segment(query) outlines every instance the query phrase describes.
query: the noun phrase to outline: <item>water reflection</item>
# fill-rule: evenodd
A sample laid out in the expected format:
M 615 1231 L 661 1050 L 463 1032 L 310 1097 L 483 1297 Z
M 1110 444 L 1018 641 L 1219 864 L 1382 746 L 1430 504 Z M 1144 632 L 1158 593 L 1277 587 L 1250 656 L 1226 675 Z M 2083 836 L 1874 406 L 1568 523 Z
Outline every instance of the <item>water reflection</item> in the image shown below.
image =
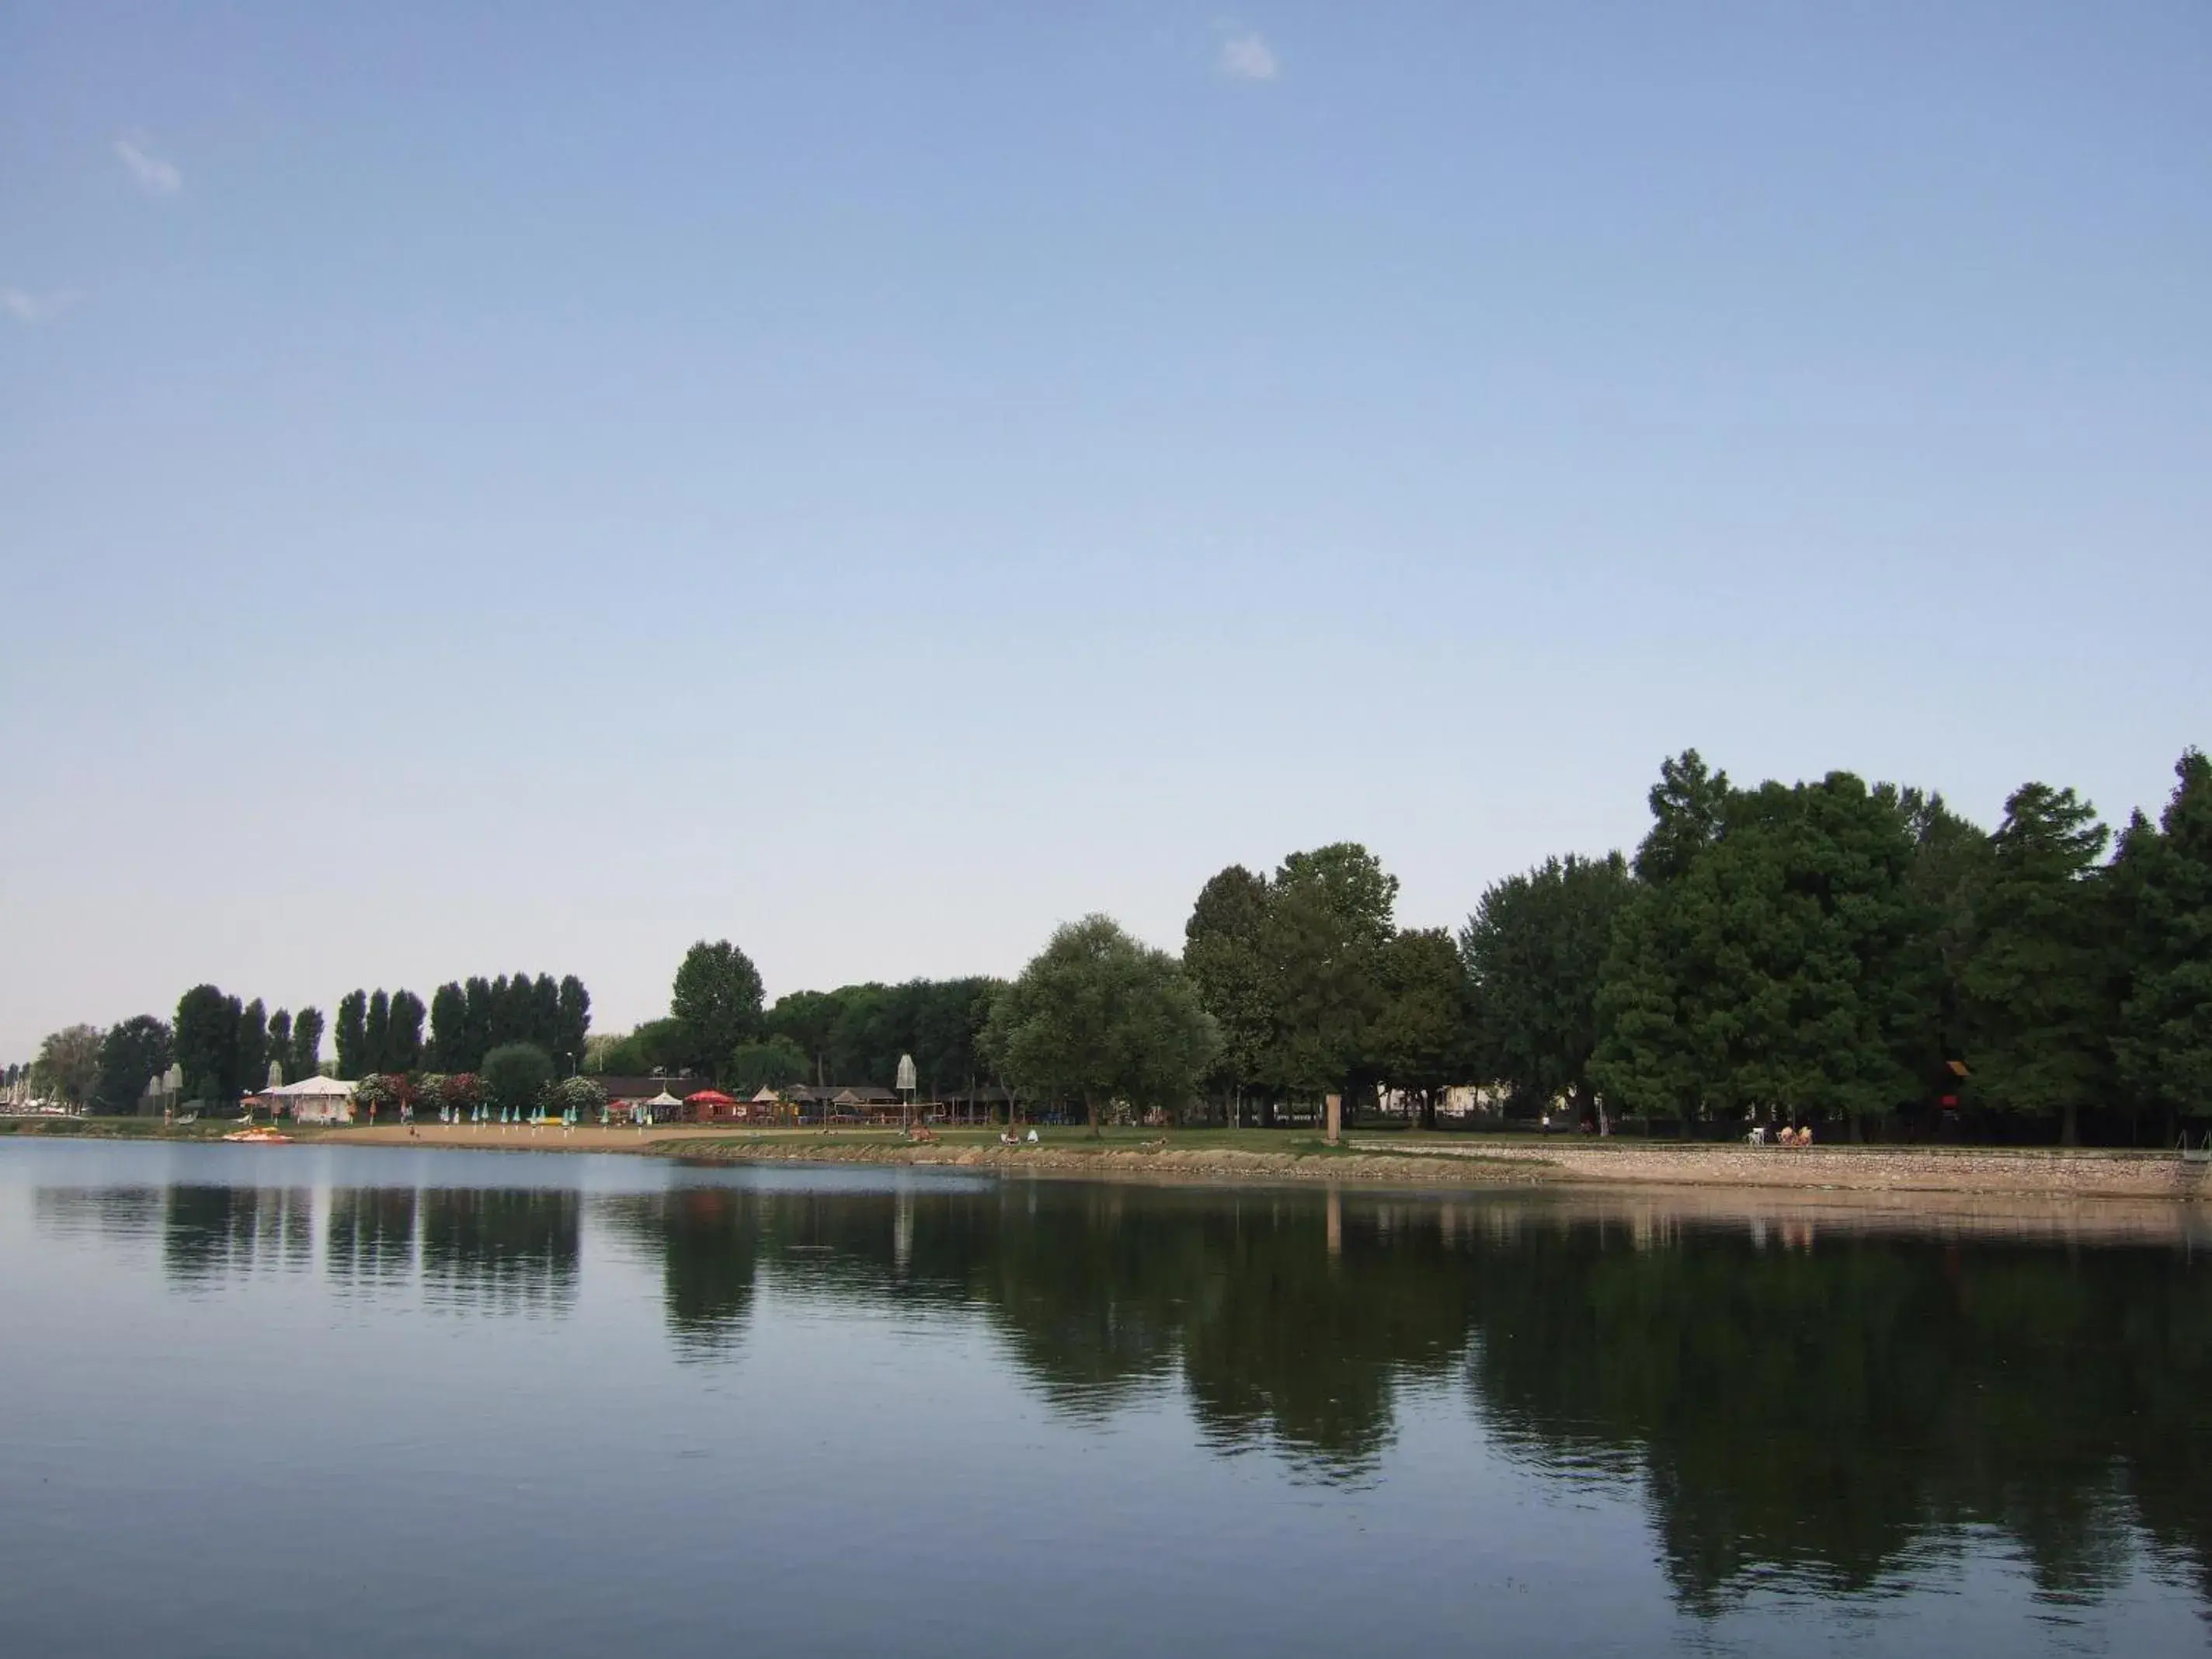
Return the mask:
M 1952 1549 L 1968 1527 L 1995 1526 L 2016 1543 L 2045 1594 L 2081 1596 L 2109 1586 L 2133 1553 L 2133 1528 L 2203 1573 L 2212 1478 L 2206 1384 L 2212 1383 L 2212 1279 L 2172 1250 L 1933 1247 L 1899 1237 L 1829 1232 L 1817 1249 L 1764 1249 L 1748 1235 L 1706 1232 L 1658 1248 L 1626 1247 L 1601 1224 L 1524 1230 L 1512 1257 L 1516 1272 L 1484 1275 L 1472 1372 L 1480 1408 L 1526 1455 L 1553 1467 L 1596 1457 L 1644 1473 L 1671 1582 L 1692 1605 L 1709 1608 L 1773 1571 L 1831 1589 L 1865 1590 L 1908 1553 Z
M 168 1188 L 161 1224 L 164 1267 L 170 1277 L 182 1284 L 213 1283 L 265 1267 L 296 1271 L 305 1267 L 312 1249 L 312 1194 L 304 1189 L 238 1188 L 210 1185 L 179 1185 Z
M 600 1200 L 595 1214 L 661 1259 L 665 1316 L 680 1359 L 708 1359 L 733 1352 L 746 1327 L 754 1300 L 761 1207 L 755 1194 L 740 1188 L 697 1187 L 647 1194 L 623 1194 Z
M 422 1192 L 422 1248 L 425 1298 L 435 1305 L 467 1312 L 559 1316 L 568 1311 L 575 1298 L 580 1254 L 582 1200 L 574 1191 L 564 1189 L 473 1189 L 432 1188 Z
M 410 1188 L 350 1188 L 331 1190 L 325 1250 L 327 1271 L 332 1280 L 366 1288 L 401 1284 L 411 1278 L 415 1263 L 417 1195 Z
M 1089 1424 L 1171 1395 L 1186 1404 L 1206 1444 L 1224 1454 L 1262 1450 L 1320 1482 L 1375 1480 L 1415 1397 L 1451 1399 L 1504 1455 L 1554 1481 L 1605 1480 L 1640 1492 L 1677 1602 L 1709 1615 L 1761 1589 L 1875 1596 L 2000 1543 L 2021 1560 L 2053 1613 L 2097 1601 L 2146 1565 L 2212 1601 L 2212 1278 L 2185 1211 L 2095 1239 L 2060 1216 L 2038 1226 L 1962 1214 L 1939 1226 L 1794 1207 L 1157 1189 L 1048 1182 L 842 1188 L 797 1178 L 705 1177 L 642 1191 L 389 1186 L 307 1190 L 196 1185 L 37 1193 L 38 1223 L 57 1235 L 158 1236 L 163 1272 L 186 1288 L 314 1261 L 340 1290 L 419 1297 L 435 1310 L 568 1317 L 593 1228 L 655 1271 L 672 1351 L 682 1364 L 740 1363 L 770 1294 L 792 1306 L 984 1326 L 1031 1391 L 1070 1420 Z

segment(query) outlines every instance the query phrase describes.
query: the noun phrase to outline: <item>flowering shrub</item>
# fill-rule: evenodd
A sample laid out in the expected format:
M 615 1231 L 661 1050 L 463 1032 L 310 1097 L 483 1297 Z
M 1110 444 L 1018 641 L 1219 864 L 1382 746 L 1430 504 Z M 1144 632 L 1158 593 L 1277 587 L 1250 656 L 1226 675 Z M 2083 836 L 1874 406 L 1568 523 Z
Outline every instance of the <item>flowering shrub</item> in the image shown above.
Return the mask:
M 466 1072 L 447 1075 L 440 1079 L 439 1098 L 441 1103 L 463 1113 L 471 1112 L 485 1103 L 487 1092 L 483 1079 L 476 1073 Z
M 580 1114 L 597 1113 L 605 1105 L 606 1097 L 604 1088 L 593 1079 L 579 1075 L 562 1079 L 550 1089 L 551 1105 L 557 1111 L 574 1111 Z

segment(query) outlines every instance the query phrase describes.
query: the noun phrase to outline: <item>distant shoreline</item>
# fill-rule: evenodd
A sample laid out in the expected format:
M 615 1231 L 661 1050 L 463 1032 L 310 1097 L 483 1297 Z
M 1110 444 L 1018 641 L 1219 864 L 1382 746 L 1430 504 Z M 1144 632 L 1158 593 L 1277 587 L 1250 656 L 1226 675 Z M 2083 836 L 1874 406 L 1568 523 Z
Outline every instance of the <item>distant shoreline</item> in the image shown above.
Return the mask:
M 937 1141 L 912 1143 L 886 1130 L 747 1131 L 722 1127 L 560 1127 L 430 1124 L 298 1128 L 298 1144 L 405 1146 L 423 1148 L 618 1153 L 724 1164 L 871 1164 L 1111 1180 L 1224 1183 L 1328 1183 L 1427 1188 L 1686 1188 L 1738 1193 L 2182 1202 L 2212 1200 L 2212 1164 L 2186 1164 L 2172 1154 L 2042 1149 L 1869 1147 L 1753 1148 L 1732 1143 L 1653 1143 L 1626 1136 L 1602 1141 L 1349 1132 L 1340 1149 L 1297 1131 L 1115 1132 L 1098 1142 L 1079 1129 L 1048 1129 L 1040 1145 L 1002 1146 L 992 1130 L 939 1130 Z M 23 1137 L 218 1141 L 223 1127 L 18 1120 L 6 1127 Z
M 939 1140 L 913 1144 L 886 1130 L 748 1131 L 725 1127 L 560 1127 L 430 1124 L 301 1128 L 301 1140 L 330 1144 L 621 1153 L 723 1164 L 859 1164 L 1122 1179 L 1230 1182 L 1328 1182 L 1422 1187 L 1667 1187 L 1754 1191 L 2186 1201 L 2212 1198 L 2212 1167 L 2158 1153 L 2045 1149 L 1864 1147 L 1753 1148 L 1733 1143 L 1652 1143 L 1626 1136 L 1602 1141 L 1349 1132 L 1340 1149 L 1300 1131 L 1116 1131 L 1095 1142 L 1082 1129 L 1046 1129 L 1041 1144 L 1005 1147 L 992 1130 L 940 1130 Z M 221 1132 L 204 1123 L 185 1131 L 140 1130 L 161 1138 L 206 1139 Z

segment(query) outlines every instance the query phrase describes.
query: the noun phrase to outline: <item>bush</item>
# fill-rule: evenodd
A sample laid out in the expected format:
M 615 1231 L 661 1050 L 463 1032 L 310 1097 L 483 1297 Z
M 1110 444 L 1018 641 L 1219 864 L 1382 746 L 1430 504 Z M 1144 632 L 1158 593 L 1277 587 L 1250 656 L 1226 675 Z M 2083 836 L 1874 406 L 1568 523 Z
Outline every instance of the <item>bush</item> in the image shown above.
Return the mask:
M 495 1047 L 485 1056 L 479 1072 L 489 1103 L 500 1109 L 529 1110 L 535 1108 L 554 1077 L 553 1061 L 544 1049 L 529 1042 L 514 1042 Z
M 607 1097 L 604 1088 L 588 1077 L 573 1076 L 553 1085 L 552 1095 L 554 1103 L 560 1109 L 574 1111 L 580 1115 L 596 1113 L 605 1107 Z

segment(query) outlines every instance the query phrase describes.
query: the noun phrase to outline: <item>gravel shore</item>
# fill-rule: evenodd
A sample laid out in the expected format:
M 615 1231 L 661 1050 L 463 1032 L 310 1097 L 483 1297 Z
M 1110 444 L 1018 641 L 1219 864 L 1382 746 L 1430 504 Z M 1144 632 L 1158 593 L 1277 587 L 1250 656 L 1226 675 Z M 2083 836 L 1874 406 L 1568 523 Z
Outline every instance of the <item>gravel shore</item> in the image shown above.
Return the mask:
M 1881 1194 L 1941 1194 L 2063 1200 L 2212 1200 L 2212 1165 L 2184 1163 L 2173 1154 L 1961 1148 L 1817 1147 L 1804 1150 L 1725 1145 L 1644 1144 L 1632 1139 L 1571 1142 L 1407 1140 L 1350 1134 L 1341 1152 L 1291 1150 L 1251 1131 L 1252 1146 L 1177 1146 L 1170 1135 L 1142 1146 L 1048 1140 L 1041 1146 L 772 1138 L 712 1128 L 538 1128 L 431 1125 L 331 1130 L 319 1140 L 538 1151 L 617 1152 L 717 1162 L 894 1164 L 1099 1178 L 1215 1182 L 1309 1182 L 1465 1187 L 1688 1188 Z

